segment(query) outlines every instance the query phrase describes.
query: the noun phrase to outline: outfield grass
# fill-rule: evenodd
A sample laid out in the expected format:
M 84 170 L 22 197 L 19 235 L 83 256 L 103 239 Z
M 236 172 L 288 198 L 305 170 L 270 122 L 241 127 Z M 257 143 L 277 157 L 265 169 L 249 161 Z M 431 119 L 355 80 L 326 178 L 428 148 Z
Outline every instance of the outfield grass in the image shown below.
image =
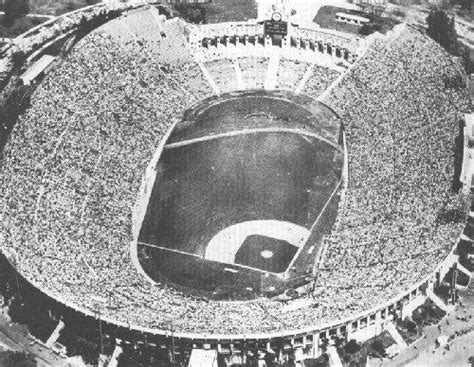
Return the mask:
M 177 255 L 147 249 L 148 255 L 140 259 L 146 272 L 159 282 L 167 265 L 162 263 L 163 256 L 168 256 L 173 265 L 163 276 L 181 285 L 203 289 L 220 287 L 222 282 L 215 271 L 210 271 L 209 266 L 200 259 L 205 253 L 208 244 L 215 235 L 232 225 L 247 221 L 262 220 L 276 220 L 296 224 L 310 229 L 339 181 L 342 162 L 334 159 L 339 153 L 330 145 L 318 139 L 285 132 L 260 132 L 201 141 L 164 150 L 157 165 L 157 175 L 140 233 L 139 242 L 186 253 L 186 264 L 181 264 Z M 312 113 L 295 104 L 288 105 L 278 99 L 255 97 L 245 97 L 223 101 L 201 112 L 193 123 L 186 122 L 178 135 L 182 138 L 201 135 L 202 131 L 215 132 L 217 128 L 240 130 L 249 123 L 254 127 L 285 124 L 291 126 L 294 122 L 309 119 L 314 126 L 325 126 L 329 121 L 319 121 L 317 110 Z M 268 266 L 251 256 L 259 257 L 261 251 L 267 249 L 269 244 L 260 236 L 251 243 L 246 243 L 236 257 L 237 263 L 261 269 L 280 272 L 287 268 L 296 251 L 290 251 L 291 247 L 281 243 L 273 246 L 274 256 Z M 303 255 L 304 263 L 296 263 L 291 277 L 306 271 L 306 262 L 314 264 L 317 248 L 310 254 L 306 251 Z M 317 230 L 322 235 L 329 232 L 336 217 L 330 217 L 327 224 Z M 313 245 L 319 246 L 319 240 L 314 239 Z M 331 204 L 337 210 L 337 200 Z M 139 253 L 144 251 L 139 244 Z M 265 117 L 271 113 L 274 118 Z M 242 271 L 240 276 L 248 276 Z

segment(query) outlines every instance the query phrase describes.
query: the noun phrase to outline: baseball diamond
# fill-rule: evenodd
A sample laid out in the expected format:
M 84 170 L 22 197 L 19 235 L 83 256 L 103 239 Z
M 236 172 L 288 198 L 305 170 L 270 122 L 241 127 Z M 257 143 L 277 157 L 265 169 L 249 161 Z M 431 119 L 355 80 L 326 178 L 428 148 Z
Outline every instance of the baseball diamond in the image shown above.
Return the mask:
M 154 169 L 157 173 L 138 240 L 138 249 L 145 271 L 158 280 L 171 279 L 180 284 L 213 291 L 213 297 L 253 297 L 271 288 L 284 292 L 287 282 L 305 272 L 312 273 L 312 268 L 299 269 L 290 273 L 289 267 L 295 255 L 309 256 L 299 250 L 303 248 L 317 219 L 327 214 L 331 209 L 320 215 L 332 194 L 337 191 L 342 169 L 342 149 L 337 142 L 337 118 L 325 106 L 301 97 L 278 93 L 247 92 L 239 97 L 235 94 L 214 100 L 206 101 L 192 112 L 188 112 L 185 120 L 175 126 Z M 181 254 L 190 261 L 174 262 L 174 266 L 163 265 L 163 252 L 167 249 L 174 250 L 173 259 Z M 232 275 L 233 285 L 229 286 L 225 274 L 231 265 L 242 265 Z M 261 289 L 259 278 L 270 273 L 275 283 L 267 282 L 267 289 Z M 325 227 L 320 229 L 321 239 L 333 224 L 328 220 Z M 216 272 L 203 264 L 206 260 L 212 261 Z M 272 248 L 272 255 L 265 258 L 260 253 Z M 245 279 L 257 279 L 251 281 L 239 279 L 238 273 L 245 273 Z M 196 268 L 189 263 L 194 259 L 202 265 Z M 172 270 L 171 275 L 162 269 Z M 317 250 L 312 252 L 313 257 L 317 255 Z M 227 284 L 220 285 L 220 279 Z M 209 284 L 210 277 L 215 280 Z

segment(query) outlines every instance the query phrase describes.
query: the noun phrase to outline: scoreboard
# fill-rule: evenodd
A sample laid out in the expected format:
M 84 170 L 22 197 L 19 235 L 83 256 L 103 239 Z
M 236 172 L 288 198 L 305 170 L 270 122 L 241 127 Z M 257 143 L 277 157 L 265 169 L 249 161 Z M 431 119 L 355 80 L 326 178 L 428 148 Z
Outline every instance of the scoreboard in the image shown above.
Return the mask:
M 288 32 L 288 23 L 283 21 L 277 21 L 271 20 L 269 21 L 265 21 L 264 26 L 264 34 L 266 35 L 275 36 L 286 36 Z
M 265 35 L 274 36 L 286 36 L 288 32 L 288 24 L 287 22 L 282 20 L 282 15 L 278 12 L 274 12 L 272 15 L 271 20 L 265 21 L 264 24 L 264 33 Z

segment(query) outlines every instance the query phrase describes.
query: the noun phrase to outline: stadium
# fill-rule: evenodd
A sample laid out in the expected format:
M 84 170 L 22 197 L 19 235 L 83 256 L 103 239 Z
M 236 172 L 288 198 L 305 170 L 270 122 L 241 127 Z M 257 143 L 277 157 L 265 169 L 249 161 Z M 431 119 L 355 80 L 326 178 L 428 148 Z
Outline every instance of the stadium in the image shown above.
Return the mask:
M 85 355 L 77 340 L 97 354 L 111 355 L 126 365 L 188 363 L 194 351 L 212 351 L 228 365 L 254 365 L 259 360 L 295 356 L 298 361 L 331 354 L 335 339 L 364 341 L 390 328 L 394 318 L 407 316 L 428 298 L 436 298 L 435 291 L 454 264 L 458 264 L 457 244 L 463 240 L 469 206 L 466 191 L 457 184 L 468 169 L 462 155 L 464 115 L 471 105 L 461 64 L 416 27 L 401 23 L 385 34 L 376 33 L 365 38 L 321 28 L 305 28 L 292 23 L 290 9 L 259 13 L 258 20 L 196 25 L 166 15 L 154 4 L 134 6 L 99 4 L 64 15 L 28 35 L 39 38 L 52 29 L 61 35 L 72 31 L 71 26 L 105 11 L 118 13 L 70 45 L 64 58 L 57 60 L 32 95 L 31 105 L 12 130 L 1 159 L 0 248 L 4 267 L 14 272 L 17 286 L 3 285 L 4 298 L 23 290 L 24 303 L 36 310 L 37 332 L 48 336 L 61 323 L 56 340 L 68 347 L 68 352 Z

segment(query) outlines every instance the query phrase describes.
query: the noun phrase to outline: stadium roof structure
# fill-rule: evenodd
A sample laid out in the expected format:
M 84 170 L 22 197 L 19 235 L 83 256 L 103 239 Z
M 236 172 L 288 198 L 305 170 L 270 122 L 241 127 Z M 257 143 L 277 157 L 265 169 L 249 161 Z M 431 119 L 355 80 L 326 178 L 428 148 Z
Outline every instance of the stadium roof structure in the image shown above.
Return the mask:
M 467 100 L 467 90 L 440 90 L 442 77 L 459 71 L 450 56 L 420 32 L 409 27 L 395 36 L 374 43 L 361 60 L 349 70 L 324 101 L 341 115 L 346 132 L 350 179 L 333 233 L 326 243 L 327 249 L 316 280 L 314 296 L 318 303 L 307 307 L 292 309 L 277 301 L 265 298 L 249 301 L 209 301 L 185 294 L 165 284 L 152 284 L 139 273 L 131 260 L 129 246 L 132 239 L 132 211 L 145 172 L 158 144 L 163 143 L 175 121 L 189 108 L 212 92 L 189 53 L 182 35 L 165 38 L 153 55 L 145 42 L 118 42 L 128 34 L 119 23 L 115 23 L 121 35 L 113 38 L 102 27 L 82 39 L 63 63 L 53 70 L 33 96 L 32 106 L 16 126 L 4 153 L 1 170 L 0 223 L 1 249 L 15 265 L 19 273 L 35 286 L 58 301 L 87 314 L 95 315 L 93 296 L 104 297 L 103 321 L 165 335 L 172 329 L 175 336 L 207 338 L 240 336 L 247 338 L 289 334 L 321 328 L 353 318 L 385 303 L 428 279 L 451 250 L 463 228 L 462 221 L 439 220 L 441 212 L 459 209 L 458 195 L 451 191 L 454 162 L 455 125 Z M 165 66 L 159 64 L 159 54 L 175 57 L 175 64 L 168 58 Z M 179 62 L 181 53 L 186 56 L 187 64 Z M 436 122 L 437 134 L 429 133 Z M 388 93 L 380 99 L 379 91 Z

